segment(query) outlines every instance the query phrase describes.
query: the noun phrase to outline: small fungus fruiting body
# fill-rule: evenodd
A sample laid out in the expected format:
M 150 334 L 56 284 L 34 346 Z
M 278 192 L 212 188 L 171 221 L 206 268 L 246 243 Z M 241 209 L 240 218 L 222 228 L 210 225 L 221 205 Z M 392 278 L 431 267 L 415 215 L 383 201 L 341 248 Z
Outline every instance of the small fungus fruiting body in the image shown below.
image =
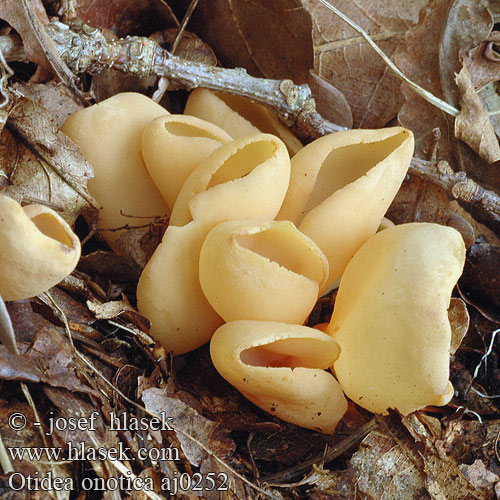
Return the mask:
M 384 215 L 401 185 L 410 163 L 414 145 L 413 134 L 409 130 L 398 127 L 376 130 L 352 130 L 334 133 L 316 140 L 299 151 L 292 159 L 290 186 L 277 219 L 290 220 L 296 224 L 299 230 L 315 241 L 329 259 L 330 273 L 326 288 L 342 275 L 346 265 L 359 247 L 376 232 Z
M 183 115 L 171 115 L 158 117 L 145 127 L 142 137 L 142 154 L 144 162 L 151 177 L 170 209 L 174 206 L 175 201 L 185 180 L 198 164 L 207 157 L 216 149 L 232 140 L 231 136 L 216 125 L 193 116 Z
M 177 355 L 193 350 L 209 341 L 214 332 L 223 322 L 210 305 L 204 295 L 199 284 L 198 265 L 201 247 L 208 231 L 206 225 L 196 220 L 183 227 L 169 226 L 160 244 L 142 272 L 137 289 L 138 310 L 151 321 L 151 335 L 162 344 L 165 349 Z
M 88 190 L 101 205 L 98 226 L 101 230 L 121 227 L 131 223 L 131 217 L 140 217 L 141 224 L 167 213 L 168 209 L 158 190 L 148 174 L 141 157 L 141 146 L 143 130 L 152 120 L 169 112 L 149 98 L 137 93 L 121 93 L 90 107 L 75 112 L 64 123 L 61 130 L 82 149 L 84 155 L 94 168 L 94 178 L 88 181 Z M 111 246 L 120 233 L 104 231 L 103 236 Z
M 171 215 L 170 223 L 177 226 L 182 226 L 193 220 L 202 220 L 213 226 L 223 221 L 240 219 L 269 220 L 274 219 L 280 208 L 286 193 L 290 178 L 290 160 L 283 142 L 275 136 L 259 133 L 236 140 L 222 146 L 216 150 L 196 167 L 186 180 L 179 193 Z
M 222 92 L 215 92 L 201 87 L 191 92 L 185 107 L 184 114 L 195 116 L 217 125 L 226 131 L 235 139 L 260 132 L 276 135 L 284 142 L 290 154 L 294 154 L 302 148 L 302 144 L 289 129 L 282 124 L 274 113 L 264 106 L 253 102 L 247 98 Z
M 347 266 L 341 281 L 328 331 L 341 347 L 340 357 L 334 364 L 335 373 L 346 395 L 362 407 L 376 413 L 384 413 L 390 408 L 396 408 L 404 415 L 428 405 L 444 405 L 452 398 L 453 389 L 448 379 L 451 330 L 447 312 L 452 290 L 462 271 L 465 258 L 465 245 L 459 232 L 452 228 L 428 223 L 412 223 L 387 228 L 371 238 L 361 247 Z
M 328 262 L 319 248 L 311 239 L 299 232 L 290 221 L 263 222 L 245 221 L 228 221 L 220 224 L 210 231 L 202 247 L 200 258 L 200 281 L 203 292 L 212 306 L 225 321 L 243 320 L 280 321 L 286 323 L 302 324 L 310 313 L 317 300 L 320 287 L 328 277 Z
M 65 221 L 54 211 L 42 205 L 31 205 L 23 208 L 19 203 L 7 196 L 0 194 L 0 295 L 5 301 L 26 299 L 46 291 L 58 283 L 72 272 L 80 257 L 80 241 Z
M 331 373 L 325 371 L 339 356 L 339 348 L 336 342 L 327 335 L 317 330 L 303 326 L 280 323 L 242 320 L 228 323 L 219 328 L 212 338 L 210 349 L 212 360 L 219 373 L 248 399 L 264 410 L 286 421 L 304 427 L 331 434 L 347 409 L 347 403 L 338 383 Z
M 179 354 L 190 351 L 208 342 L 216 329 L 222 322 L 220 316 L 213 310 L 202 291 L 199 279 L 199 262 L 202 245 L 209 231 L 216 225 L 227 220 L 235 219 L 272 220 L 278 212 L 288 186 L 290 171 L 290 161 L 285 146 L 278 138 L 265 134 L 257 134 L 221 146 L 197 166 L 184 183 L 173 208 L 170 224 L 163 239 L 145 268 L 139 281 L 137 294 L 139 311 L 152 322 L 151 334 L 167 349 Z

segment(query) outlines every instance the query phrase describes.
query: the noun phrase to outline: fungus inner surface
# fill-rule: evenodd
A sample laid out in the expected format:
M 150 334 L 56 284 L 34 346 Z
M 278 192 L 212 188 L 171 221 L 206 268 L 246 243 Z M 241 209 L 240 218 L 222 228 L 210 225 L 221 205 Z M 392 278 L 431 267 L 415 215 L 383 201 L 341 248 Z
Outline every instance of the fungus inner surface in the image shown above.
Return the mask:
M 270 114 L 266 108 L 247 99 L 239 96 L 222 93 L 217 93 L 217 96 L 230 108 L 248 121 L 262 132 L 267 133 L 276 134 L 276 128 L 272 126 L 268 113 Z
M 179 121 L 166 121 L 164 124 L 166 131 L 171 134 L 176 136 L 189 137 L 199 137 L 211 139 L 220 142 L 219 138 L 213 134 L 206 130 L 190 124 Z
M 364 175 L 378 163 L 382 161 L 408 138 L 408 133 L 401 132 L 381 141 L 365 143 L 358 143 L 335 149 L 326 157 L 318 173 L 314 187 L 306 206 L 304 216 L 335 192 L 353 182 Z
M 58 241 L 62 244 L 68 247 L 73 247 L 73 241 L 68 235 L 64 228 L 61 224 L 52 214 L 48 213 L 43 213 L 38 215 L 37 215 L 31 219 L 35 225 L 42 233 L 48 237 Z
M 271 158 L 276 148 L 275 144 L 268 140 L 260 140 L 246 145 L 229 157 L 224 162 L 212 176 L 208 185 L 207 189 L 211 188 L 217 185 L 241 178 L 247 175 L 256 167 Z
M 251 234 L 244 234 L 237 237 L 236 241 L 240 246 L 274 262 L 286 269 L 297 274 L 302 275 L 318 283 L 322 283 L 324 273 L 323 264 L 319 256 L 303 237 L 294 230 L 288 225 L 276 224 L 258 232 Z
M 286 367 L 293 368 L 297 367 L 314 368 L 328 368 L 335 360 L 337 356 L 337 350 L 324 341 L 312 338 L 287 338 L 272 342 L 268 344 L 249 348 L 244 350 L 240 354 L 240 359 L 242 363 L 252 366 L 267 367 Z

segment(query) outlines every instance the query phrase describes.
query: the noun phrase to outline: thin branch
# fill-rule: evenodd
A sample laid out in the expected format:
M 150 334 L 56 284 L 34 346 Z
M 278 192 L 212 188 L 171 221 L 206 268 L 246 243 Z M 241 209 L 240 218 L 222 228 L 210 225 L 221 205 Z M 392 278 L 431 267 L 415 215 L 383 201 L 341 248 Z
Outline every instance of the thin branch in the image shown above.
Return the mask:
M 401 71 L 372 39 L 367 32 L 335 7 L 325 0 L 318 0 L 319 2 L 330 10 L 339 17 L 361 35 L 372 48 L 383 60 L 387 65 L 396 75 L 400 79 L 409 85 L 419 95 L 428 102 L 454 117 L 460 114 L 458 110 L 444 101 L 438 98 L 428 91 L 416 84 L 407 77 Z
M 240 95 L 262 103 L 274 109 L 285 124 L 291 127 L 296 125 L 308 137 L 318 137 L 344 128 L 323 119 L 317 112 L 313 96 L 309 87 L 305 84 L 296 85 L 290 80 L 276 80 L 252 77 L 243 68 L 227 69 L 190 61 L 174 55 L 163 49 L 152 39 L 141 37 L 130 37 L 108 42 L 99 30 L 85 27 L 81 33 L 74 32 L 67 26 L 58 22 L 52 22 L 47 27 L 48 32 L 58 47 L 63 60 L 77 74 L 88 72 L 95 75 L 104 69 L 111 68 L 141 77 L 155 76 L 164 76 L 188 89 L 203 87 Z
M 500 223 L 500 196 L 495 192 L 484 188 L 468 177 L 464 171 L 454 172 L 450 166 L 446 161 L 432 162 L 413 157 L 409 172 L 432 182 L 440 187 L 453 198 L 460 202 L 469 210 L 474 210 L 480 213 L 485 224 L 489 225 L 494 224 L 497 230 Z
M 111 67 L 125 73 L 146 77 L 151 75 L 164 76 L 189 89 L 200 86 L 215 90 L 223 91 L 246 97 L 271 107 L 286 125 L 295 129 L 301 138 L 312 139 L 345 129 L 324 119 L 316 110 L 314 99 L 308 85 L 295 85 L 289 80 L 275 80 L 251 77 L 243 68 L 231 69 L 221 68 L 185 60 L 171 54 L 149 38 L 133 37 L 111 41 L 106 40 L 100 30 L 84 26 L 81 32 L 77 33 L 64 24 L 52 21 L 46 28 L 56 44 L 63 60 L 76 73 L 97 73 Z M 457 200 L 467 208 L 476 210 L 481 221 L 498 231 L 500 220 L 500 196 L 482 187 L 462 172 L 455 172 L 442 161 L 438 164 L 414 158 L 408 171 L 440 186 L 452 198 Z

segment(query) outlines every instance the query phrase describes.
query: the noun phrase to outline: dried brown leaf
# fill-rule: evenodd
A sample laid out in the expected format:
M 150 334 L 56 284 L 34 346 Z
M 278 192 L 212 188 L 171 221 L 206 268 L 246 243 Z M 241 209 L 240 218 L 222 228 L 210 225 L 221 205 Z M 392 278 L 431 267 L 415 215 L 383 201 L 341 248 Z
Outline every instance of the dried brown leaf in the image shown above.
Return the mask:
M 450 354 L 454 354 L 460 346 L 469 328 L 470 319 L 466 305 L 462 299 L 452 297 L 448 311 L 448 316 L 450 323 L 452 333 L 451 337 Z
M 449 0 L 433 0 L 427 8 L 423 10 L 417 26 L 408 32 L 403 43 L 396 53 L 394 58 L 396 63 L 406 76 L 439 98 L 443 98 L 439 69 L 439 49 L 442 30 L 446 22 L 449 4 Z M 411 129 L 415 135 L 416 143 L 415 155 L 428 160 L 436 143 L 434 129 L 439 129 L 441 135 L 439 141 L 439 157 L 449 159 L 451 155 L 450 148 L 450 141 L 453 137 L 450 131 L 447 117 L 432 105 L 421 98 L 407 85 L 403 83 L 402 90 L 405 97 L 405 102 L 399 113 L 398 119 L 401 124 Z
M 495 48 L 500 42 L 500 32 L 494 30 L 490 36 L 467 54 L 463 58 L 471 76 L 475 89 L 481 89 L 491 82 L 497 82 L 500 78 L 500 60 L 496 54 Z
M 0 430 L 3 442 L 6 448 L 26 447 L 41 448 L 45 446 L 40 434 L 40 428 L 33 425 L 35 417 L 31 408 L 28 404 L 3 398 L 0 402 Z M 51 473 L 53 477 L 59 477 L 63 480 L 72 476 L 70 465 L 51 462 L 48 457 L 42 455 L 42 459 L 38 461 L 25 459 L 21 460 L 17 459 L 12 460 L 15 471 L 26 476 L 30 475 L 40 479 Z M 56 495 L 56 491 L 44 491 L 26 486 L 19 490 L 14 490 L 9 487 L 7 481 L 2 481 L 0 500 L 43 500 L 47 499 L 62 500 L 68 499 L 71 491 L 61 491 Z M 27 425 L 23 430 L 15 431 L 9 425 L 9 416 L 15 413 L 26 415 Z
M 95 423 L 95 430 L 83 430 L 67 428 L 59 429 L 55 428 L 54 433 L 54 440 L 65 452 L 70 442 L 74 449 L 81 449 L 82 443 L 87 451 L 91 448 L 120 449 L 120 440 L 118 439 L 117 432 L 110 430 L 104 421 L 101 415 L 101 408 L 89 403 L 80 397 L 65 389 L 49 387 L 45 387 L 44 392 L 57 409 L 56 415 L 66 420 L 71 419 L 77 420 L 84 417 L 88 422 L 93 412 L 96 412 Z M 108 478 L 111 472 L 115 473 L 114 469 L 110 470 L 109 462 L 100 460 L 91 460 L 95 473 L 101 477 Z M 129 456 L 128 452 L 124 453 Z
M 122 300 L 118 301 L 114 301 L 103 303 L 99 303 L 95 301 L 88 300 L 87 305 L 90 311 L 94 313 L 97 319 L 113 319 L 127 311 L 134 311 L 134 310 L 129 303 Z
M 79 262 L 78 269 L 93 277 L 103 280 L 108 280 L 114 283 L 132 283 L 136 284 L 139 278 L 141 270 L 132 260 L 116 254 L 112 252 L 97 251 L 82 257 Z
M 302 0 L 304 7 L 311 13 L 313 20 L 313 38 L 315 49 L 315 71 L 344 94 L 351 108 L 355 127 L 375 128 L 384 126 L 396 116 L 403 102 L 400 90 L 400 82 L 357 32 L 350 28 L 339 18 L 316 0 Z M 364 0 L 354 2 L 342 0 L 333 3 L 338 9 L 364 29 L 390 58 L 399 47 L 408 29 L 417 24 L 419 9 L 427 4 L 427 0 L 399 0 L 395 2 Z
M 313 50 L 311 36 L 311 17 L 302 7 L 300 0 L 276 0 L 272 2 L 265 0 L 200 0 L 193 17 L 197 28 L 196 32 L 212 47 L 222 64 L 227 67 L 245 67 L 253 76 L 263 76 L 267 78 L 291 79 L 296 83 L 305 83 L 308 79 L 308 72 L 313 66 Z
M 316 104 L 316 108 L 323 117 L 331 122 L 344 127 L 352 128 L 353 122 L 352 111 L 344 95 L 336 87 L 313 71 L 311 69 L 308 83 L 314 97 Z
M 156 388 L 151 388 L 143 391 L 142 396 L 146 409 L 159 416 L 163 412 L 173 419 L 173 424 L 180 432 L 176 432 L 179 441 L 183 452 L 192 465 L 197 466 L 208 456 L 206 452 L 190 439 L 185 434 L 192 436 L 221 458 L 231 455 L 235 448 L 234 442 L 229 438 L 225 432 L 221 432 L 217 423 L 209 420 L 201 415 L 194 409 L 179 399 L 167 396 L 164 390 Z
M 95 316 L 89 311 L 85 304 L 81 302 L 57 287 L 52 287 L 49 292 L 52 299 L 56 302 L 58 306 L 63 312 L 72 330 L 81 331 L 90 331 L 82 327 L 88 327 L 93 324 L 96 320 Z M 37 296 L 43 305 L 35 302 L 32 304 L 36 312 L 43 315 L 46 319 L 60 326 L 63 326 L 63 318 L 59 310 L 54 306 L 52 301 L 45 292 Z
M 363 441 L 359 449 L 352 457 L 350 462 L 357 474 L 357 484 L 361 492 L 375 498 L 403 498 L 407 500 L 425 499 L 442 500 L 446 499 L 463 500 L 485 500 L 489 498 L 484 491 L 475 488 L 469 484 L 459 470 L 457 461 L 451 456 L 446 454 L 446 449 L 441 445 L 440 426 L 439 420 L 430 418 L 420 420 L 418 412 L 402 418 L 403 427 L 397 416 L 391 416 L 379 430 L 371 432 Z
M 163 217 L 158 217 L 155 221 L 145 225 L 140 224 L 141 219 L 137 219 L 131 218 L 130 226 L 119 229 L 119 235 L 113 242 L 113 247 L 120 251 L 121 254 L 127 258 L 133 260 L 136 264 L 142 268 L 146 265 L 150 258 L 161 241 L 167 226 L 167 220 Z
M 404 43 L 395 55 L 395 61 L 401 69 L 411 80 L 427 89 L 437 97 L 444 99 L 446 95 L 451 97 L 459 91 L 453 79 L 441 79 L 458 65 L 460 70 L 460 53 L 466 53 L 489 35 L 491 27 L 491 18 L 483 1 L 469 0 L 432 0 L 427 8 L 423 10 L 418 25 L 407 33 Z M 475 180 L 493 188 L 500 188 L 500 162 L 488 166 L 483 160 L 454 136 L 452 119 L 430 104 L 418 97 L 407 85 L 403 84 L 402 91 L 405 96 L 405 103 L 398 116 L 400 123 L 414 131 L 416 142 L 415 156 L 425 159 L 430 159 L 437 144 L 437 158 L 446 160 L 455 170 L 464 170 Z M 461 32 L 452 36 L 456 28 L 452 25 L 461 14 L 465 13 L 465 21 L 458 23 Z M 434 137 L 436 128 L 440 133 L 439 141 Z M 444 58 L 451 58 L 451 60 L 442 68 Z M 432 195 L 435 188 L 429 188 L 428 192 Z M 475 16 L 470 19 L 469 14 Z
M 457 500 L 490 499 L 490 493 L 486 490 L 477 487 L 469 482 L 460 471 L 459 463 L 446 447 L 440 421 L 433 417 L 428 416 L 417 411 L 400 419 L 415 441 L 424 447 L 419 452 L 423 465 L 423 470 L 426 474 L 426 488 L 434 500 L 452 498 Z M 413 445 L 417 450 L 420 447 Z
M 487 464 L 495 464 L 497 460 L 493 444 L 500 429 L 500 420 L 489 420 L 481 422 L 474 420 L 469 420 L 461 419 L 450 422 L 447 426 L 443 438 L 443 444 L 452 456 L 460 463 L 471 464 L 476 460 L 480 460 Z
M 493 26 L 493 21 L 490 13 L 488 0 L 450 0 L 448 9 L 447 18 L 441 37 L 439 48 L 439 72 L 445 100 L 454 106 L 458 104 L 460 97 L 457 87 L 454 83 L 456 74 L 460 72 L 461 66 L 460 55 L 469 51 L 489 35 Z
M 71 224 L 84 208 L 89 208 L 94 201 L 87 190 L 87 182 L 93 175 L 93 169 L 83 156 L 79 148 L 59 131 L 50 113 L 43 107 L 25 98 L 21 98 L 12 108 L 7 124 L 0 137 L 0 190 L 23 204 L 36 203 L 44 203 L 55 210 Z
M 77 374 L 77 364 L 64 330 L 54 325 L 40 316 L 32 313 L 29 308 L 19 315 L 11 313 L 11 317 L 21 353 L 18 357 L 13 355 L 4 346 L 0 346 L 0 379 L 30 382 L 42 382 L 57 387 L 63 387 L 67 389 L 84 393 L 94 394 L 95 391 L 81 382 Z M 28 344 L 20 342 L 20 337 L 25 336 L 28 341 L 30 333 L 34 335 L 33 341 Z M 22 322 L 18 327 L 18 321 Z
M 111 29 L 120 37 L 131 35 L 143 36 L 167 27 L 174 27 L 179 26 L 179 22 L 166 2 L 161 0 L 78 0 L 76 12 L 77 17 L 87 24 L 94 27 Z
M 175 51 L 175 55 L 191 61 L 215 66 L 219 65 L 216 55 L 210 46 L 204 42 L 195 34 L 188 31 L 184 31 Z M 170 51 L 177 36 L 179 30 L 175 27 L 152 34 L 151 38 L 164 48 Z
M 23 41 L 24 49 L 29 60 L 41 66 L 48 71 L 52 71 L 43 48 L 37 39 L 27 15 L 26 8 L 21 0 L 3 0 L 0 4 L 0 18 L 8 22 L 19 34 Z M 41 0 L 28 0 L 27 5 L 31 10 L 32 14 L 37 17 L 42 24 L 47 24 L 49 21 Z
M 409 30 L 402 45 L 395 55 L 395 61 L 404 73 L 413 81 L 443 100 L 445 94 L 440 70 L 448 72 L 460 63 L 459 56 L 460 50 L 470 50 L 482 35 L 487 36 L 491 25 L 489 16 L 482 2 L 459 0 L 432 0 L 422 12 L 417 26 Z M 416 95 L 405 83 L 401 88 L 405 98 L 405 102 L 398 116 L 400 123 L 414 132 L 416 141 L 415 156 L 426 160 L 445 159 L 455 170 L 466 170 L 470 177 L 491 187 L 500 186 L 500 165 L 495 164 L 488 167 L 486 162 L 460 141 L 455 138 L 453 131 L 453 121 L 442 112 Z M 398 218 L 398 222 L 408 222 L 413 220 L 430 221 L 444 223 L 449 217 L 449 212 L 455 212 L 449 202 L 447 195 L 438 187 L 413 176 L 409 181 L 404 183 L 393 206 L 402 217 Z M 474 16 L 458 23 L 462 33 L 454 33 L 453 24 L 460 15 L 461 7 L 466 14 L 471 12 Z M 491 233 L 471 222 L 477 235 Z M 444 53 L 455 60 L 446 63 L 441 69 Z M 452 79 L 451 85 L 457 86 Z M 447 89 L 450 83 L 446 81 Z
M 76 98 L 74 94 L 69 91 L 67 87 L 52 81 L 44 84 L 39 84 L 19 82 L 14 82 L 12 88 L 37 104 L 48 110 L 53 118 L 57 129 L 63 124 L 67 117 L 78 110 L 83 108 L 82 102 Z
M 228 478 L 227 483 L 228 488 L 227 490 L 210 487 L 210 483 L 206 481 L 202 483 L 205 487 L 203 495 L 204 500 L 231 500 L 249 498 L 255 498 L 255 492 L 249 489 L 239 478 L 235 476 L 212 457 L 206 457 L 202 462 L 200 466 L 200 473 L 204 476 L 210 473 L 215 473 L 215 477 L 219 478 L 216 484 L 220 484 L 220 479 L 225 476 Z M 224 474 L 223 476 L 219 476 L 219 474 Z
M 50 74 L 56 74 L 60 80 L 76 93 L 82 95 L 76 86 L 76 78 L 63 61 L 56 45 L 46 31 L 45 27 L 48 23 L 47 15 L 41 0 L 3 0 L 0 4 L 0 18 L 8 22 L 21 36 L 28 59 L 39 65 L 40 71 L 34 75 L 34 79 L 45 79 Z
M 492 163 L 500 159 L 500 146 L 487 111 L 484 107 L 482 102 L 472 83 L 470 75 L 466 66 L 463 66 L 456 78 L 456 82 L 460 91 L 460 112 L 455 121 L 455 135 L 471 147 L 477 153 L 489 163 Z
M 412 462 L 412 456 L 416 452 L 408 453 L 404 442 L 398 443 L 392 436 L 380 431 L 372 431 L 363 441 L 358 449 L 351 458 L 350 462 L 356 474 L 356 483 L 360 491 L 371 498 L 403 498 L 407 500 L 423 500 L 432 498 L 426 490 L 425 485 L 425 476 L 421 468 L 421 464 Z M 412 444 L 408 442 L 411 450 Z
M 491 494 L 493 494 L 493 487 L 500 479 L 500 477 L 489 469 L 487 469 L 483 461 L 476 459 L 472 465 L 462 464 L 458 467 L 462 473 L 469 483 L 470 483 L 475 487 L 479 489 L 491 489 Z
M 493 241 L 497 238 L 492 231 L 477 222 L 454 201 L 450 201 L 446 193 L 438 187 L 416 176 L 411 176 L 403 183 L 387 213 L 387 217 L 396 224 L 411 222 L 432 222 L 452 227 L 456 229 L 461 233 L 467 248 L 473 244 L 477 236 L 483 235 Z

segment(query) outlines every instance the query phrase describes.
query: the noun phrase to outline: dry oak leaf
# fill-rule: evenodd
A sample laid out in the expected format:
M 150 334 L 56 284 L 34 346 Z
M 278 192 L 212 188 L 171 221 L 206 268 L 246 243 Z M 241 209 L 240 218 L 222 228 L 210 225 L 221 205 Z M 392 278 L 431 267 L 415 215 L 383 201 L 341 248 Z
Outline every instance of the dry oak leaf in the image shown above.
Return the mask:
M 144 36 L 161 29 L 179 26 L 179 22 L 166 2 L 162 0 L 77 0 L 76 14 L 79 19 L 90 26 L 110 29 L 114 31 L 118 37 L 124 37 L 128 35 Z
M 187 31 L 184 31 L 175 51 L 175 55 L 184 59 L 194 62 L 215 66 L 219 65 L 217 58 L 211 47 L 200 39 L 197 35 Z M 173 44 L 176 39 L 179 30 L 175 28 L 171 28 L 166 30 L 160 31 L 152 34 L 151 38 L 156 41 L 159 45 L 168 50 L 171 50 Z
M 350 462 L 357 475 L 356 482 L 361 492 L 374 498 L 399 498 L 407 500 L 420 500 L 424 499 L 443 500 L 447 499 L 460 500 L 487 500 L 489 496 L 469 484 L 459 470 L 457 463 L 453 457 L 444 455 L 432 430 L 418 421 L 418 412 L 403 418 L 404 427 L 398 417 L 394 415 L 384 421 L 380 429 L 372 432 L 364 439 L 358 450 L 352 457 Z M 438 419 L 433 419 L 440 427 Z
M 222 455 L 221 451 L 224 450 L 224 455 L 229 456 L 234 450 L 234 443 L 219 426 L 216 422 L 211 421 L 201 415 L 194 409 L 180 399 L 169 397 L 163 389 L 155 388 L 150 388 L 142 391 L 142 399 L 147 410 L 158 416 L 163 412 L 172 419 L 172 426 L 174 427 L 183 452 L 190 463 L 195 466 L 200 466 L 201 462 L 208 457 L 206 452 L 194 442 L 185 435 L 187 434 L 193 437 L 211 450 L 217 449 L 218 455 Z
M 477 153 L 489 163 L 492 163 L 500 159 L 500 146 L 487 111 L 484 107 L 480 98 L 472 83 L 470 74 L 465 64 L 456 78 L 456 82 L 461 92 L 460 107 L 460 112 L 455 121 L 455 135 L 471 147 Z
M 453 100 L 458 91 L 452 74 L 451 79 L 442 79 L 451 72 L 460 70 L 460 54 L 468 52 L 489 36 L 491 29 L 491 18 L 484 0 L 432 0 L 427 8 L 423 9 L 417 26 L 408 32 L 404 42 L 395 55 L 395 62 L 407 77 L 441 99 L 449 98 Z M 398 116 L 399 123 L 412 130 L 415 135 L 415 156 L 429 160 L 437 144 L 437 158 L 446 160 L 456 170 L 462 169 L 475 180 L 491 188 L 500 187 L 500 163 L 488 167 L 484 160 L 459 140 L 455 138 L 452 118 L 421 98 L 404 83 L 401 88 L 406 100 Z M 468 19 L 458 24 L 462 29 L 462 33 L 456 34 L 453 27 L 462 12 Z M 441 133 L 437 142 L 434 133 L 437 128 Z M 455 62 L 450 62 L 449 57 Z
M 472 49 L 464 58 L 464 64 L 466 64 L 472 79 L 473 84 L 476 89 L 482 88 L 488 84 L 500 80 L 500 56 L 496 48 L 500 43 L 500 31 L 493 31 L 489 37 L 477 46 Z
M 314 97 L 317 111 L 326 119 L 338 125 L 349 128 L 353 128 L 353 118 L 351 109 L 343 93 L 338 90 L 334 85 L 319 75 L 312 69 L 309 76 L 308 84 Z
M 8 449 L 13 448 L 28 447 L 42 452 L 39 460 L 29 460 L 27 453 L 21 460 L 18 454 L 15 459 L 9 452 L 14 470 L 25 477 L 29 475 L 39 478 L 44 478 L 51 472 L 60 482 L 73 477 L 73 472 L 69 463 L 57 463 L 49 458 L 43 451 L 43 446 L 50 446 L 42 440 L 39 427 L 33 424 L 36 419 L 31 407 L 27 404 L 4 396 L 0 401 L 0 430 L 4 446 Z M 50 499 L 65 500 L 69 499 L 71 492 L 63 489 L 57 495 L 41 490 L 34 490 L 33 486 L 29 488 L 27 482 L 20 490 L 16 489 L 22 485 L 20 481 L 16 484 L 14 490 L 3 477 L 0 500 L 45 500 Z M 26 416 L 28 424 L 21 430 L 13 430 L 9 423 L 9 417 L 15 413 L 19 413 Z
M 24 2 L 20 0 L 0 0 L 0 18 L 6 21 L 18 32 L 22 39 L 25 53 L 30 61 L 40 65 L 49 72 L 51 69 L 44 50 L 33 31 L 27 11 L 28 7 L 32 15 L 37 17 L 42 24 L 47 24 L 49 21 L 41 0 L 29 0 Z
M 41 0 L 0 0 L 0 18 L 8 22 L 21 36 L 26 54 L 29 60 L 39 65 L 37 71 L 31 80 L 47 80 L 50 74 L 55 74 L 70 88 L 77 94 L 81 94 L 76 85 L 77 79 L 62 60 L 56 45 L 46 31 L 44 26 L 49 23 L 47 15 Z
M 490 33 L 493 26 L 493 20 L 489 8 L 489 0 L 448 0 L 448 9 L 447 18 L 441 35 L 439 47 L 439 72 L 445 100 L 453 106 L 457 106 L 460 98 L 459 90 L 455 84 L 455 75 L 461 70 L 461 54 L 468 52 L 487 37 Z
M 87 182 L 93 175 L 93 168 L 83 156 L 79 148 L 57 129 L 57 124 L 49 112 L 40 105 L 26 98 L 20 98 L 11 110 L 7 124 L 0 135 L 0 191 L 25 204 L 34 203 L 43 203 L 56 210 L 71 225 L 83 209 L 97 204 L 87 191 Z
M 403 102 L 403 98 L 400 92 L 400 82 L 358 33 L 316 0 L 302 0 L 302 4 L 310 13 L 313 19 L 313 38 L 315 54 L 314 68 L 317 74 L 335 86 L 346 98 L 352 110 L 354 127 L 373 128 L 383 127 L 396 116 Z M 401 44 L 407 31 L 417 23 L 420 8 L 427 4 L 427 0 L 359 0 L 355 2 L 347 0 L 338 0 L 332 3 L 342 12 L 365 30 L 390 58 Z
M 200 0 L 193 18 L 196 33 L 210 45 L 221 62 L 226 67 L 244 67 L 252 76 L 280 79 L 291 79 L 297 84 L 307 82 L 309 69 L 313 68 L 313 51 L 311 33 L 311 17 L 302 7 L 300 0 L 220 0 Z

